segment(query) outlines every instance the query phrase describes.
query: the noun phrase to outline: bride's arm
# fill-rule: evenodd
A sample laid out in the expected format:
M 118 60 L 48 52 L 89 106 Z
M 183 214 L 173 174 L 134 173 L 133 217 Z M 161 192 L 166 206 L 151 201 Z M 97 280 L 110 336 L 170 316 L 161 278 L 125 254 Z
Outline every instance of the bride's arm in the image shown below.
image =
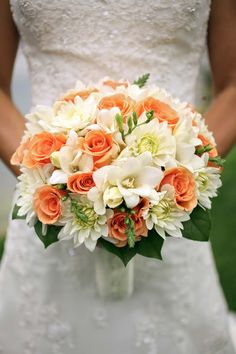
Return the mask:
M 18 112 L 11 99 L 11 81 L 13 68 L 19 39 L 17 31 L 13 23 L 8 0 L 1 0 L 0 3 L 0 157 L 13 172 L 13 173 L 18 174 L 19 172 L 17 168 L 10 165 L 10 160 L 11 156 L 19 144 L 24 130 L 24 119 L 20 113 Z
M 236 142 L 236 0 L 212 0 L 212 6 L 209 24 L 209 34 L 208 38 L 209 54 L 212 72 L 215 98 L 206 115 L 209 128 L 214 132 L 218 148 L 219 154 L 225 155 Z

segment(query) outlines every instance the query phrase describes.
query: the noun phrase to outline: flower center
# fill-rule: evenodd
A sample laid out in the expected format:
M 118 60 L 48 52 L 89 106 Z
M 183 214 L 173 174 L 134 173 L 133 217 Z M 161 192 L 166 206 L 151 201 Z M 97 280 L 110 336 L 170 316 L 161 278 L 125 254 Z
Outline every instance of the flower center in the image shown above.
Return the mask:
M 165 199 L 163 200 L 161 200 L 158 205 L 152 207 L 151 212 L 155 214 L 159 220 L 164 220 L 169 218 L 171 211 L 171 200 Z
M 133 177 L 127 177 L 129 178 L 125 178 L 122 182 L 122 186 L 125 188 L 135 188 L 135 178 Z
M 137 149 L 139 154 L 140 154 L 147 151 L 150 152 L 151 152 L 152 155 L 156 155 L 158 153 L 159 145 L 156 137 L 151 135 L 144 135 L 138 140 L 137 145 Z
M 207 189 L 208 185 L 208 178 L 206 174 L 204 173 L 199 173 L 198 180 L 200 185 L 199 188 L 200 192 L 204 192 Z
M 90 205 L 86 204 L 80 204 L 76 202 L 72 202 L 72 211 L 74 216 L 74 220 L 79 227 L 84 230 L 84 229 L 91 228 L 93 227 L 97 220 L 98 216 L 94 210 Z

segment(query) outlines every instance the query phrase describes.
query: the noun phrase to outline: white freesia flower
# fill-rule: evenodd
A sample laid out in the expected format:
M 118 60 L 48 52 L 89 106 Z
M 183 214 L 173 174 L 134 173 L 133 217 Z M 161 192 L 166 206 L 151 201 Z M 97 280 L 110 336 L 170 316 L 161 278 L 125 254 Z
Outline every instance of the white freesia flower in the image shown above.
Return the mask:
M 64 225 L 58 235 L 59 240 L 63 240 L 74 239 L 74 246 L 77 247 L 83 244 L 91 251 L 95 249 L 97 241 L 100 237 L 108 237 L 108 230 L 107 221 L 113 214 L 112 210 L 108 209 L 104 215 L 99 215 L 95 212 L 93 204 L 85 196 L 79 197 L 72 194 L 71 196 L 72 200 L 69 199 L 67 202 L 67 209 L 64 214 L 62 219 L 59 221 Z
M 91 171 L 93 167 L 93 160 L 91 156 L 82 152 L 79 146 L 79 137 L 75 131 L 71 130 L 68 137 L 66 144 L 58 151 L 52 153 L 51 158 L 53 165 L 60 169 L 54 171 L 50 179 L 50 183 L 53 184 L 62 183 L 66 183 L 70 175 L 77 171 Z
M 158 234 L 165 239 L 167 234 L 174 237 L 182 237 L 181 229 L 183 229 L 182 222 L 189 220 L 190 218 L 189 214 L 185 211 L 178 208 L 175 202 L 175 192 L 174 188 L 170 185 L 166 185 L 162 187 L 161 192 L 160 201 L 156 204 L 152 204 L 151 206 L 144 216 L 144 219 L 146 219 L 146 225 L 149 230 L 155 228 Z
M 77 130 L 83 129 L 94 121 L 96 114 L 97 107 L 96 103 L 97 103 L 95 98 L 92 93 L 86 100 L 84 100 L 78 96 L 75 98 L 74 102 L 70 101 L 69 102 L 65 101 L 57 101 L 54 105 L 54 112 L 55 118 L 53 119 L 52 126 L 61 128 L 64 130 L 72 129 Z
M 197 196 L 199 204 L 204 207 L 210 209 L 211 207 L 211 198 L 216 197 L 217 195 L 217 190 L 222 184 L 220 177 L 220 172 L 219 168 L 213 167 L 208 167 L 207 165 L 209 156 L 206 152 L 202 157 L 204 161 L 205 166 L 196 171 L 195 172 L 194 174 L 197 187 Z
M 173 132 L 174 136 L 176 140 L 176 160 L 178 160 L 179 164 L 187 167 L 191 170 L 196 168 L 193 167 L 196 165 L 198 166 L 199 161 L 198 156 L 195 155 L 195 150 L 196 146 L 200 145 L 202 140 L 198 139 L 199 128 L 192 125 L 192 120 L 190 116 L 189 119 L 181 119 L 175 128 Z
M 94 203 L 94 210 L 100 215 L 102 215 L 106 213 L 106 197 L 104 201 L 103 195 L 106 189 L 109 188 L 109 184 L 107 180 L 107 178 L 108 172 L 111 167 L 112 166 L 104 166 L 93 173 L 93 178 L 95 185 L 95 187 L 91 188 L 88 193 L 87 195 L 88 199 Z
M 109 186 L 116 186 L 124 200 L 128 208 L 133 208 L 139 203 L 140 197 L 146 197 L 152 200 L 158 201 L 159 197 L 159 193 L 154 189 L 160 182 L 163 176 L 163 172 L 158 168 L 152 166 L 152 157 L 150 152 L 146 152 L 136 157 L 130 157 L 125 161 L 121 161 L 116 165 L 108 166 L 105 172 L 102 168 L 93 173 L 95 184 L 97 179 L 103 182 L 104 190 Z
M 115 117 L 118 114 L 120 114 L 120 110 L 116 107 L 112 107 L 111 109 L 103 109 L 98 112 L 96 119 L 97 124 L 98 128 L 103 130 L 105 133 L 112 134 L 112 135 L 114 139 L 119 145 L 124 146 L 125 144 L 122 138 L 122 136 L 119 130 Z
M 47 184 L 49 178 L 51 174 L 53 169 L 52 165 L 48 164 L 43 167 L 32 169 L 22 168 L 21 170 L 22 174 L 18 178 L 19 181 L 17 185 L 17 195 L 19 195 L 16 204 L 20 207 L 18 211 L 19 216 L 26 216 L 26 221 L 31 227 L 35 223 L 36 215 L 33 209 L 33 196 L 37 188 Z
M 137 156 L 147 151 L 151 153 L 153 159 L 153 163 L 158 166 L 165 166 L 169 160 L 174 160 L 176 151 L 175 139 L 172 135 L 171 130 L 168 126 L 167 122 L 159 123 L 158 119 L 154 118 L 148 123 L 144 125 L 138 126 L 133 130 L 131 134 L 127 135 L 126 140 L 127 146 L 122 152 L 121 157 L 130 156 Z

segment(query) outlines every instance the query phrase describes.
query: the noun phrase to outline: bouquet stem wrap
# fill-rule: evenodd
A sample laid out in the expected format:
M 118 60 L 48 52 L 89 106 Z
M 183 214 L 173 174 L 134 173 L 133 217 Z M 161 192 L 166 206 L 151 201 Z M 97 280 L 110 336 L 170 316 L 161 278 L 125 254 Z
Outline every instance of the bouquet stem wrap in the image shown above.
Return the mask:
M 133 293 L 134 281 L 134 260 L 133 258 L 125 268 L 120 259 L 113 254 L 98 246 L 95 252 L 95 271 L 96 279 L 97 291 L 100 297 L 106 299 L 114 299 L 118 300 L 130 297 Z

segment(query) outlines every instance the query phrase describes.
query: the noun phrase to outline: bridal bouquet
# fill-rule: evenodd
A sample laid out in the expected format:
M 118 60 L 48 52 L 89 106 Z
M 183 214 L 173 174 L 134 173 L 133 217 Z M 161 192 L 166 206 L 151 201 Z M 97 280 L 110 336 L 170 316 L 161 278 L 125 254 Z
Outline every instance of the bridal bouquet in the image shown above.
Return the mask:
M 208 130 L 203 117 L 190 105 L 173 98 L 168 92 L 155 86 L 144 87 L 149 75 L 144 75 L 132 84 L 127 81 L 116 82 L 109 79 L 103 79 L 97 84 L 86 87 L 80 81 L 74 90 L 68 92 L 50 107 L 38 106 L 33 113 L 27 115 L 26 131 L 21 144 L 13 155 L 11 162 L 20 166 L 21 173 L 18 185 L 18 198 L 13 211 L 13 218 L 25 218 L 27 223 L 35 229 L 36 233 L 46 247 L 55 242 L 72 239 L 75 248 L 83 244 L 91 251 L 98 245 L 115 254 L 126 264 L 136 254 L 161 259 L 161 248 L 166 237 L 183 237 L 200 241 L 207 241 L 209 237 L 211 198 L 216 196 L 217 190 L 221 185 L 220 176 L 222 161 L 217 153 L 213 136 Z

